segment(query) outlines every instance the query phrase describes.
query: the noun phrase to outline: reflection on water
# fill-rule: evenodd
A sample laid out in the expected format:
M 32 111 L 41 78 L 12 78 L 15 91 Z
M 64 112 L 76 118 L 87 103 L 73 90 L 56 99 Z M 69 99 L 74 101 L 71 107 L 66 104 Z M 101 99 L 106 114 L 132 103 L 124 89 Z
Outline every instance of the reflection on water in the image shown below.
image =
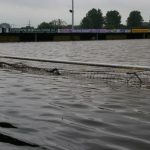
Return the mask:
M 17 71 L 0 69 L 0 145 L 1 149 L 14 150 L 41 150 L 45 149 L 52 150 L 146 150 L 150 149 L 150 111 L 149 107 L 150 103 L 149 98 L 150 96 L 149 89 L 128 87 L 124 86 L 118 87 L 115 85 L 110 85 L 105 82 L 93 80 L 74 79 L 69 77 L 57 76 L 48 76 L 23 73 Z M 17 43 L 1 44 L 0 54 L 9 54 L 21 56 L 33 56 L 46 58 L 76 60 L 93 60 L 99 62 L 107 62 L 111 61 L 115 63 L 122 59 L 121 63 L 127 59 L 130 64 L 134 63 L 135 64 L 142 62 L 143 65 L 148 65 L 148 50 L 145 48 L 149 46 L 147 41 L 141 40 L 144 44 L 140 46 L 140 48 L 135 46 L 136 54 L 132 52 L 127 56 L 127 47 L 130 48 L 138 41 L 118 41 L 96 42 L 77 42 L 73 43 L 69 42 L 51 43 L 19 43 L 17 47 Z M 126 53 L 117 59 L 119 47 Z M 141 48 L 145 55 L 142 54 L 136 58 Z M 120 46 L 125 44 L 121 42 L 129 43 L 126 48 Z M 69 52 L 69 45 L 74 45 L 70 49 L 73 52 Z M 116 48 L 117 53 L 114 48 L 116 43 L 119 44 Z M 110 56 L 111 48 L 113 53 Z M 108 51 L 106 53 L 106 47 L 108 47 Z M 138 57 L 142 59 L 137 61 Z M 34 50 L 36 45 L 37 51 Z M 55 50 L 53 48 L 55 44 Z

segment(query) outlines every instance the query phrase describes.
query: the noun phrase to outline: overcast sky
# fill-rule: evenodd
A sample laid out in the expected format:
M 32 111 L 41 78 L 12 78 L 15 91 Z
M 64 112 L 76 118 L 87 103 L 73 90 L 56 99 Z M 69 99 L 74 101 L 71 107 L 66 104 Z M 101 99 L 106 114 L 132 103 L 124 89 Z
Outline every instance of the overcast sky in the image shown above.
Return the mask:
M 29 20 L 31 21 L 31 25 L 36 27 L 38 24 L 44 21 L 49 22 L 53 19 L 57 19 L 59 18 L 64 20 L 69 24 L 71 24 L 71 14 L 69 13 L 69 9 L 71 9 L 72 4 L 72 0 L 0 0 L 0 23 L 5 22 L 16 25 L 16 27 L 26 26 L 29 22 Z M 144 19 L 144 21 L 149 21 L 150 19 L 150 0 L 74 0 L 75 4 L 75 24 L 79 24 L 81 20 L 91 8 L 99 8 L 102 10 L 104 17 L 106 13 L 106 12 L 111 10 L 115 10 L 119 11 L 122 17 L 122 23 L 126 24 L 125 23 L 130 11 L 134 10 L 138 10 L 142 12 L 141 13 Z

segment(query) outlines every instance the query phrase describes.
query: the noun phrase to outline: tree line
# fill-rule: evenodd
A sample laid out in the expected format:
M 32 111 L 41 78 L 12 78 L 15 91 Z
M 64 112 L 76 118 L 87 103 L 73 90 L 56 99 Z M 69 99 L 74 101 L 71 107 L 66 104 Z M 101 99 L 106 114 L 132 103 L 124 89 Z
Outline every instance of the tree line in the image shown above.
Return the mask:
M 93 8 L 87 12 L 85 17 L 81 20 L 80 25 L 75 26 L 75 28 L 88 29 L 99 29 L 103 28 L 110 29 L 114 29 L 121 28 L 119 29 L 126 28 L 130 28 L 128 29 L 135 28 L 150 28 L 150 25 L 143 25 L 144 21 L 140 11 L 135 10 L 130 12 L 130 13 L 126 21 L 126 25 L 121 24 L 121 20 L 122 18 L 120 14 L 117 10 L 112 10 L 107 12 L 106 15 L 107 16 L 103 16 L 102 10 Z M 52 20 L 51 22 L 47 23 L 48 22 L 43 22 L 40 24 L 38 26 L 39 29 L 55 29 L 68 28 L 72 26 L 68 25 L 66 25 L 68 24 L 64 21 L 60 19 L 56 19 L 58 20 Z
M 38 29 L 61 29 L 66 27 L 67 25 L 68 24 L 64 21 L 60 19 L 54 19 L 56 20 L 52 20 L 52 21 L 48 23 L 49 22 L 42 22 L 39 26 L 38 24 Z

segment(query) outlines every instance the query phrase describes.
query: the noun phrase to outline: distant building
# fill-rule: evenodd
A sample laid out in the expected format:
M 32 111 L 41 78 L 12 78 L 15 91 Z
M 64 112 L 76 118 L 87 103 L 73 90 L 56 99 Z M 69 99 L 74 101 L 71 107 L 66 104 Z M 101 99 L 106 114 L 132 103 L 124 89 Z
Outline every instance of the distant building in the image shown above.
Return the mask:
M 0 33 L 8 33 L 10 30 L 11 26 L 7 23 L 1 23 L 0 26 Z
M 34 28 L 35 27 L 27 26 L 25 27 L 21 27 L 21 30 L 25 32 L 33 32 Z

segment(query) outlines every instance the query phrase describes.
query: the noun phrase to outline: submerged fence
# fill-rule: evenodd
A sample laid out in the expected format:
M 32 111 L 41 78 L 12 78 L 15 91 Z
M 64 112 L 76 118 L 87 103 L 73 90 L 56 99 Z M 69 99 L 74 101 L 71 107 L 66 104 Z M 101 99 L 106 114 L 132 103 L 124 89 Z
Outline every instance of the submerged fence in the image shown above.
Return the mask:
M 54 60 L 42 59 L 28 58 L 16 57 L 4 56 L 0 56 L 0 68 L 10 69 L 17 70 L 23 72 L 40 74 L 45 75 L 57 75 L 64 76 L 69 78 L 70 77 L 81 79 L 99 80 L 108 82 L 123 83 L 127 85 L 134 86 L 140 86 L 138 87 L 145 86 L 149 86 L 150 84 L 150 67 L 144 66 L 134 66 L 128 65 L 108 64 L 102 64 L 86 62 L 65 61 Z

